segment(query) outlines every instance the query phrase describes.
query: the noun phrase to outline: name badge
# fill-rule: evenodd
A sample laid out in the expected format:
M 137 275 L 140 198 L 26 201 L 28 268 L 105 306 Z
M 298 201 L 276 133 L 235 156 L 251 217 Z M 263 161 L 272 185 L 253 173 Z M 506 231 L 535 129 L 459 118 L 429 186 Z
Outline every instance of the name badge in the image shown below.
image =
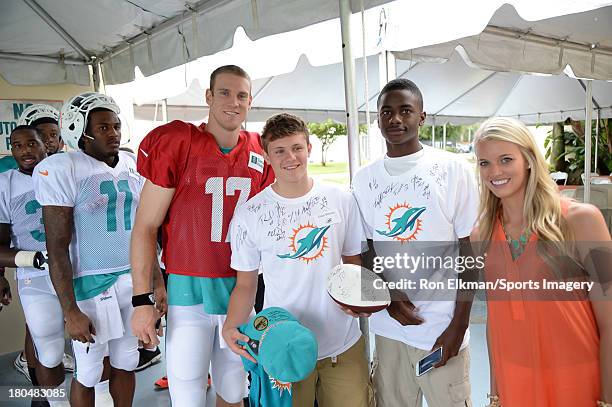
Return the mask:
M 251 151 L 249 155 L 249 160 L 248 167 L 256 170 L 260 172 L 261 173 L 263 173 L 264 167 L 264 160 L 263 156 L 252 151 Z
M 329 211 L 317 216 L 317 225 L 318 227 L 322 227 L 326 226 L 340 223 L 341 219 L 340 220 L 340 215 L 335 211 Z

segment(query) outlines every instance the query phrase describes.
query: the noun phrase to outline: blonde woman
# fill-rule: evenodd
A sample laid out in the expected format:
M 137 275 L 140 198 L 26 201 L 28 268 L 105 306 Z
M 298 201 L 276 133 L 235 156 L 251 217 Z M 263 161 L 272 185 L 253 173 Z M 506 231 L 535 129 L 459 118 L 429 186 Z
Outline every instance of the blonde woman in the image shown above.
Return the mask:
M 507 407 L 579 407 L 612 406 L 612 346 L 612 302 L 602 297 L 612 297 L 612 289 L 609 284 L 586 284 L 596 280 L 609 283 L 610 256 L 601 261 L 602 249 L 610 249 L 610 235 L 602 215 L 596 207 L 560 198 L 555 184 L 548 175 L 548 167 L 528 129 L 521 122 L 506 118 L 491 118 L 481 125 L 474 138 L 480 186 L 480 218 L 470 240 L 481 243 L 486 253 L 485 280 L 511 283 L 519 289 L 487 291 L 489 353 L 491 361 L 491 405 Z M 563 282 L 575 288 L 568 291 L 545 288 L 546 281 Z

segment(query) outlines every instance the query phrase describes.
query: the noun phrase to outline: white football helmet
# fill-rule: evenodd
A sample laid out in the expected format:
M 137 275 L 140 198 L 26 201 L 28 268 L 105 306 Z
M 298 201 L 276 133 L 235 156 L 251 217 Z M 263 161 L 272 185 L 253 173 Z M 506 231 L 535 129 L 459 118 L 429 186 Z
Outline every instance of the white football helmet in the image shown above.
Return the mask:
M 60 128 L 62 139 L 73 149 L 79 149 L 78 143 L 86 128 L 89 112 L 94 109 L 99 108 L 104 108 L 110 110 L 119 115 L 120 109 L 112 97 L 106 95 L 93 92 L 88 92 L 75 96 L 63 105 L 60 114 Z
M 59 121 L 59 111 L 53 107 L 49 105 L 43 104 L 33 104 L 25 109 L 20 116 L 18 120 L 17 125 L 31 125 L 31 123 L 41 118 L 50 118 Z

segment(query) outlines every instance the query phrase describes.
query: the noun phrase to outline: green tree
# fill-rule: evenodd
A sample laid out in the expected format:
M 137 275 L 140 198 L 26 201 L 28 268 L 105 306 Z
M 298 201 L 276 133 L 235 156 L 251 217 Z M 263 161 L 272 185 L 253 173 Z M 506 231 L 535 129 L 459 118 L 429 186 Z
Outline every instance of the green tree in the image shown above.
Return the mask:
M 320 123 L 312 122 L 307 124 L 308 129 L 310 134 L 316 136 L 321 142 L 321 165 L 325 167 L 327 160 L 327 152 L 329 148 L 338 137 L 347 135 L 347 129 L 346 124 L 335 122 L 331 119 L 327 119 L 326 121 Z M 367 125 L 363 124 L 359 126 L 359 133 L 367 133 Z
M 328 149 L 339 136 L 346 135 L 346 125 L 335 122 L 328 118 L 326 121 L 319 123 L 313 122 L 307 124 L 310 134 L 315 135 L 321 142 L 321 162 L 322 166 L 326 166 L 326 157 Z
M 561 170 L 569 173 L 568 184 L 581 184 L 581 175 L 584 171 L 585 155 L 585 128 L 584 121 L 576 121 L 568 119 L 565 122 L 556 124 L 557 130 L 549 132 L 545 142 L 546 154 L 546 158 L 552 160 L 551 164 L 555 170 Z M 591 162 L 592 170 L 602 175 L 608 175 L 612 170 L 612 142 L 609 137 L 612 132 L 612 120 L 604 119 L 600 122 L 594 121 L 592 127 L 591 135 L 592 141 L 592 155 L 594 150 L 596 130 L 595 126 L 600 125 L 598 156 L 598 165 L 596 169 L 593 162 Z M 563 125 L 571 125 L 572 131 L 563 131 Z

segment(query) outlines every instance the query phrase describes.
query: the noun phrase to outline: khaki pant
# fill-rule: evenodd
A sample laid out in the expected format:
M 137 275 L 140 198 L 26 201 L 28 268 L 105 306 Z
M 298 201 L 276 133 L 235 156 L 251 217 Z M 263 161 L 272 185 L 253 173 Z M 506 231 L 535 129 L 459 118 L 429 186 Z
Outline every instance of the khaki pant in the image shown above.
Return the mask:
M 293 384 L 293 407 L 312 407 L 316 398 L 319 407 L 369 407 L 371 397 L 371 386 L 369 381 L 368 364 L 365 355 L 365 341 L 362 336 L 353 346 L 343 353 L 337 356 L 336 361 L 332 361 L 332 358 L 326 358 L 318 361 L 314 371 L 304 380 Z
M 469 347 L 462 349 L 457 356 L 450 359 L 445 366 L 431 370 L 420 377 L 416 376 L 415 368 L 419 360 L 428 355 L 431 351 L 425 351 L 391 339 L 376 335 L 375 341 L 376 349 L 374 364 L 373 382 L 377 407 L 421 407 L 423 395 L 429 407 L 471 407 L 471 389 L 469 377 Z

